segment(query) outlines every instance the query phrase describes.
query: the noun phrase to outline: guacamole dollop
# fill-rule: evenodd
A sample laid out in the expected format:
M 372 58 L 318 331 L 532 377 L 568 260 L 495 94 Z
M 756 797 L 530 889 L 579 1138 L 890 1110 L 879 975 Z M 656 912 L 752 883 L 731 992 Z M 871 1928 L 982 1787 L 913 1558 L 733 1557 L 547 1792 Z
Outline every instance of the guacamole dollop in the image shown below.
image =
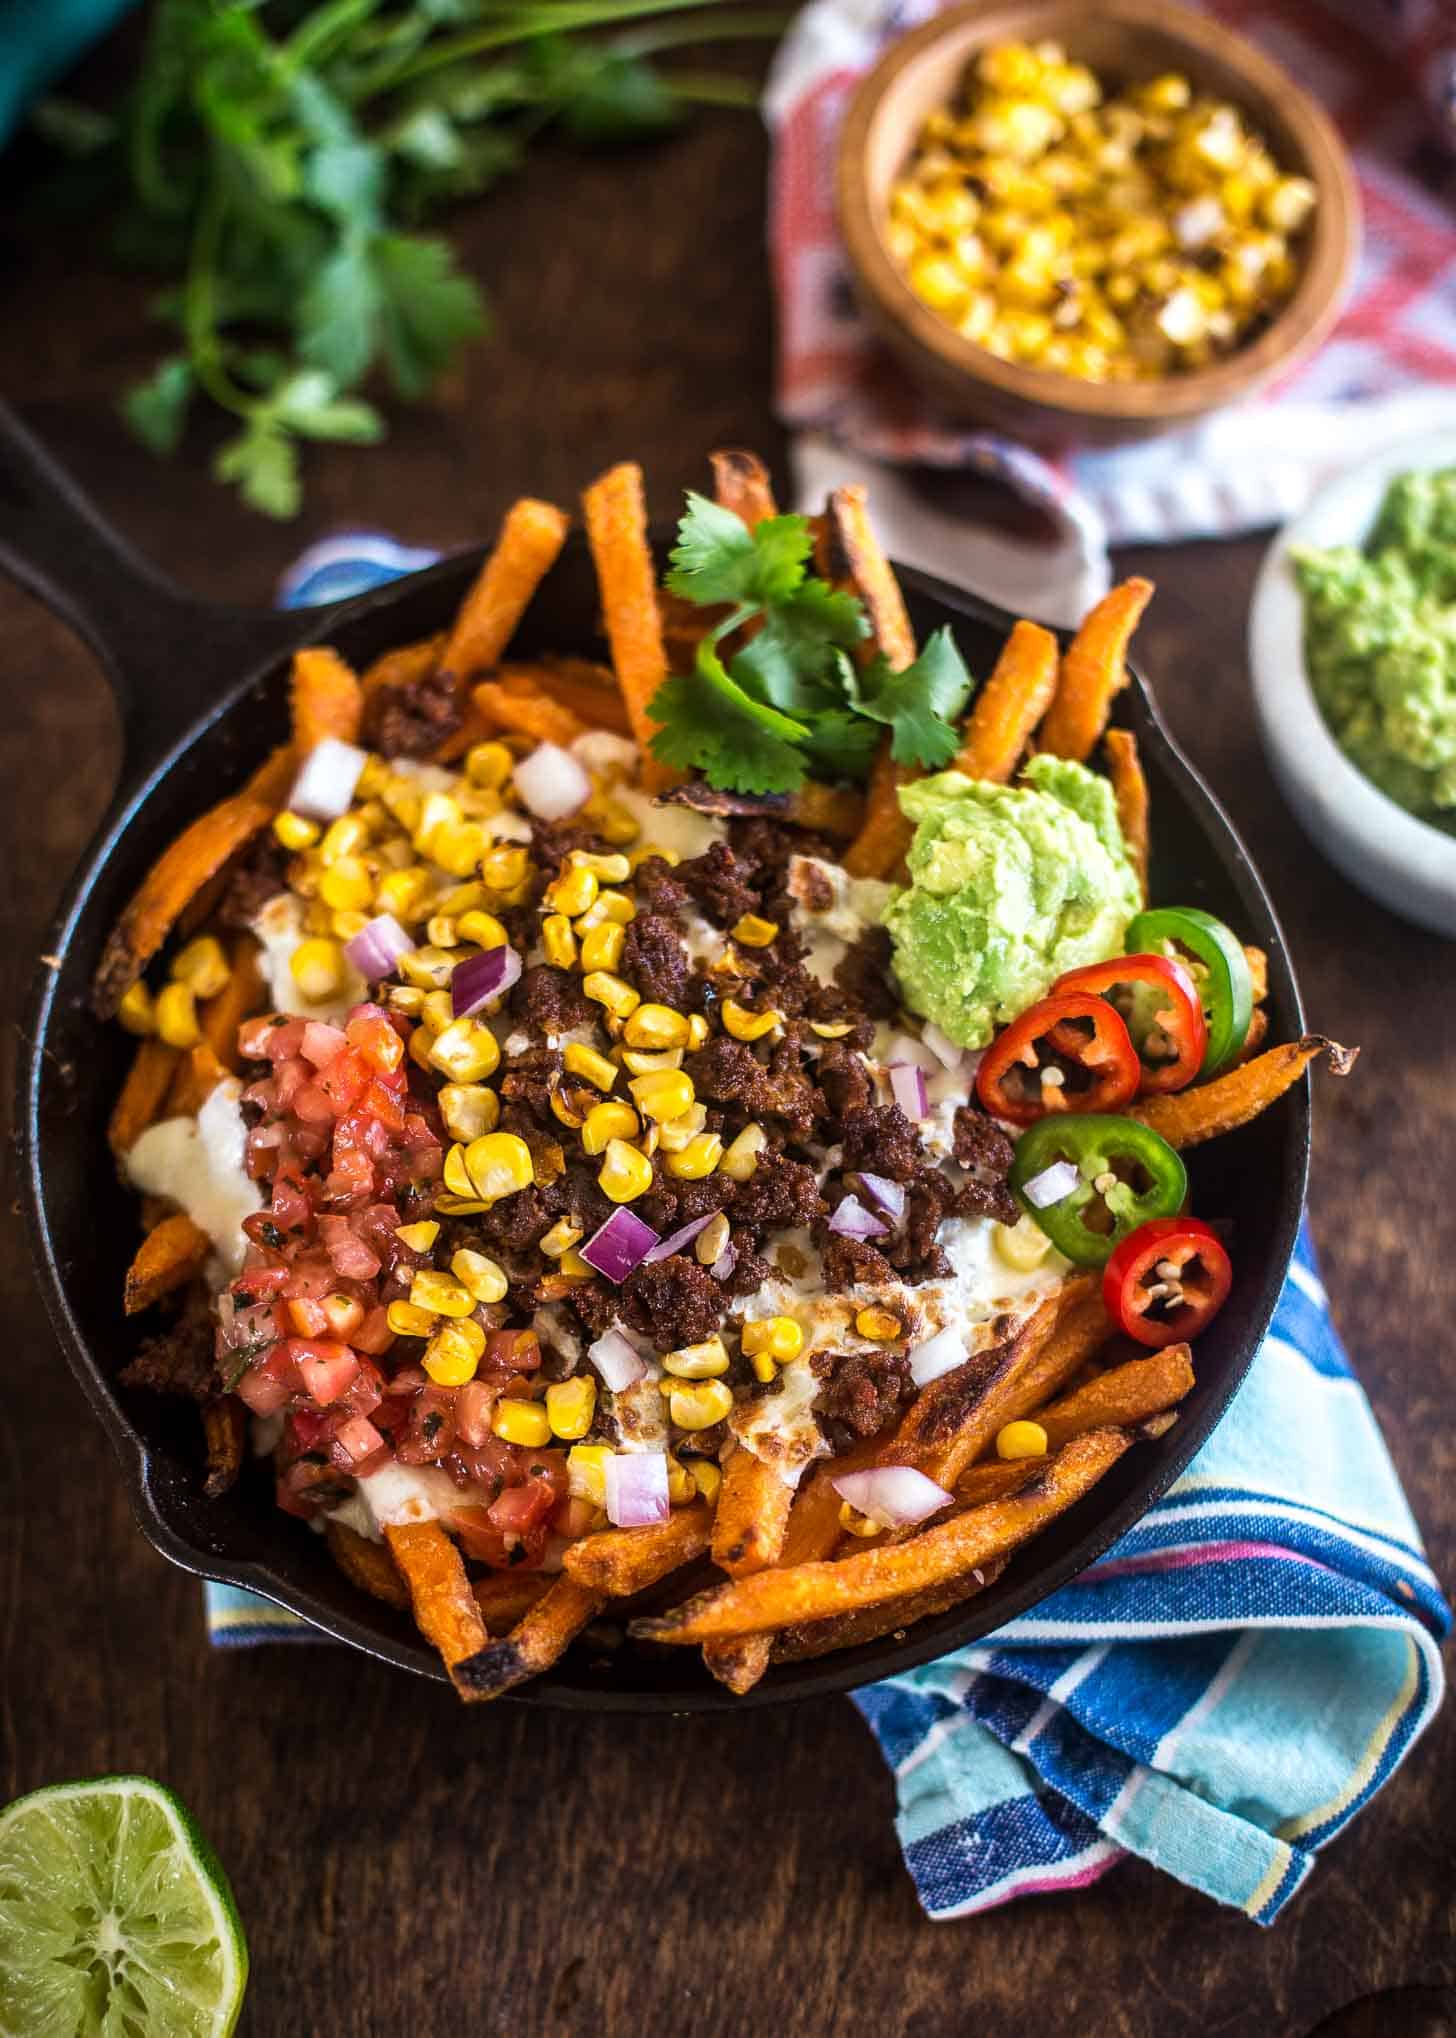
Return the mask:
M 1297 549 L 1293 562 L 1304 600 L 1306 661 L 1316 699 L 1333 735 L 1351 760 L 1381 791 L 1421 818 L 1456 830 L 1456 469 L 1407 473 L 1393 481 L 1365 548 Z
M 1015 786 L 975 781 L 953 770 L 913 782 L 900 791 L 901 808 L 916 827 L 907 860 L 911 883 L 892 897 L 883 917 L 893 939 L 895 969 L 908 1004 L 961 1046 L 975 1049 L 1044 994 L 1063 971 L 1120 953 L 1127 924 L 1141 906 L 1138 880 L 1122 842 L 1110 783 L 1079 764 L 1043 754 L 1032 759 Z

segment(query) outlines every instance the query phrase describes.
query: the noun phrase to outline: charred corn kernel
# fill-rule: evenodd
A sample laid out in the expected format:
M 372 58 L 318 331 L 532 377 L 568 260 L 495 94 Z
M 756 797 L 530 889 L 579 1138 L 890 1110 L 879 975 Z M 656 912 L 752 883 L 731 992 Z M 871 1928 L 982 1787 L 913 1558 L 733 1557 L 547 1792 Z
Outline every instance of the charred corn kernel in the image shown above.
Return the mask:
M 456 923 L 459 939 L 477 945 L 483 950 L 510 945 L 510 937 L 502 922 L 493 914 L 477 910 L 466 910 L 459 915 Z
M 434 1198 L 434 1207 L 442 1216 L 463 1216 L 480 1214 L 491 1206 L 475 1197 L 462 1197 L 444 1192 L 437 1192 Z
M 628 859 L 623 855 L 616 853 L 603 854 L 578 850 L 570 852 L 568 861 L 571 868 L 586 870 L 596 877 L 601 884 L 617 884 L 626 880 L 631 874 L 631 867 Z
M 206 999 L 217 995 L 230 982 L 231 970 L 220 942 L 213 935 L 202 935 L 187 943 L 174 958 L 171 973 L 174 979 L 188 985 L 196 997 Z
M 504 1398 L 496 1402 L 492 1415 L 492 1430 L 496 1436 L 507 1442 L 529 1448 L 540 1448 L 549 1442 L 552 1432 L 546 1407 L 538 1402 L 512 1398 Z
M 729 1371 L 730 1359 L 721 1338 L 716 1335 L 705 1341 L 680 1348 L 664 1355 L 662 1362 L 665 1370 L 676 1378 L 698 1380 L 719 1376 Z
M 548 963 L 558 968 L 569 969 L 576 965 L 578 958 L 577 942 L 569 919 L 562 913 L 549 914 L 543 921 L 541 930 L 543 951 Z
M 853 1029 L 850 1022 L 816 1022 L 810 1021 L 811 1029 L 818 1038 L 829 1040 L 844 1039 Z
M 199 1044 L 201 1037 L 194 993 L 189 985 L 175 981 L 167 984 L 158 994 L 155 1001 L 156 1032 L 166 1045 L 186 1051 Z
M 705 1045 L 709 1035 L 708 1022 L 702 1014 L 695 1013 L 688 1016 L 689 1035 L 687 1045 L 690 1050 L 696 1051 Z
M 604 1092 L 612 1091 L 618 1072 L 616 1065 L 604 1054 L 584 1043 L 570 1042 L 564 1049 L 563 1059 L 566 1072 L 580 1077 Z
M 433 911 L 458 921 L 464 914 L 482 908 L 486 900 L 485 887 L 477 881 L 468 881 L 449 888 L 433 900 Z
M 551 1091 L 549 1100 L 552 1111 L 560 1123 L 572 1130 L 580 1130 L 584 1122 L 586 1111 L 590 1109 L 590 1092 L 575 1089 L 569 1093 L 559 1088 Z
M 722 1003 L 721 1010 L 724 1029 L 733 1037 L 741 1041 L 750 1042 L 763 1038 L 780 1026 L 782 1015 L 771 1009 L 761 1012 L 752 1011 L 733 998 L 725 998 Z
M 704 1131 L 706 1124 L 706 1108 L 696 1101 L 692 1107 L 678 1118 L 652 1128 L 657 1132 L 659 1145 L 665 1153 L 680 1154 Z
M 689 1467 L 698 1495 L 710 1505 L 716 1505 L 721 1488 L 722 1474 L 719 1465 L 709 1458 L 692 1457 Z
M 379 912 L 389 914 L 404 923 L 415 922 L 422 916 L 429 887 L 428 875 L 421 867 L 388 870 L 376 883 L 373 902 Z
M 387 1311 L 387 1322 L 390 1330 L 400 1336 L 429 1336 L 433 1331 L 438 1320 L 436 1314 L 405 1300 L 397 1300 L 389 1304 Z
M 447 1149 L 442 1166 L 442 1176 L 446 1189 L 459 1198 L 474 1198 L 477 1193 L 466 1166 L 464 1145 L 454 1144 Z
M 558 1439 L 569 1441 L 584 1437 L 590 1428 L 595 1412 L 597 1393 L 596 1382 L 588 1375 L 580 1375 L 569 1380 L 552 1384 L 546 1389 L 545 1406 L 550 1432 Z
M 427 942 L 433 946 L 449 949 L 458 945 L 460 937 L 455 919 L 442 913 L 438 913 L 427 920 L 425 929 Z
M 631 1048 L 652 1051 L 682 1048 L 688 1045 L 690 1036 L 690 1023 L 684 1015 L 661 1003 L 643 1003 L 626 1020 L 623 1035 L 624 1042 Z
M 729 1242 L 730 1230 L 728 1217 L 721 1210 L 712 1216 L 694 1241 L 694 1252 L 699 1263 L 711 1267 Z
M 632 1078 L 627 1085 L 642 1115 L 658 1123 L 676 1119 L 692 1108 L 695 1101 L 695 1092 L 691 1078 L 679 1070 L 664 1070 Z
M 475 1299 L 464 1284 L 450 1275 L 431 1269 L 421 1269 L 414 1274 L 408 1299 L 416 1308 L 451 1317 L 469 1317 L 475 1306 Z
M 489 1026 L 468 1018 L 453 1021 L 434 1039 L 429 1052 L 429 1063 L 458 1084 L 474 1084 L 493 1073 L 499 1064 L 500 1048 Z
M 594 1106 L 586 1115 L 581 1125 L 582 1146 L 588 1155 L 595 1156 L 602 1154 L 612 1140 L 628 1140 L 636 1137 L 641 1128 L 637 1112 L 623 1100 L 609 1100 Z
M 426 1026 L 420 1025 L 413 1029 L 409 1038 L 406 1051 L 413 1062 L 424 1071 L 431 1071 L 430 1052 L 433 1042 L 433 1037 Z
M 471 1142 L 465 1150 L 465 1165 L 476 1194 L 488 1201 L 497 1201 L 533 1185 L 534 1173 L 530 1150 L 520 1137 L 512 1133 L 491 1132 Z
M 891 1311 L 875 1306 L 869 1306 L 858 1311 L 855 1318 L 856 1331 L 864 1338 L 880 1342 L 892 1342 L 904 1337 L 904 1327 L 899 1317 Z
M 567 869 L 547 889 L 545 897 L 552 910 L 573 918 L 590 908 L 598 896 L 599 884 L 597 876 L 590 869 L 574 866 Z
M 430 853 L 433 838 L 440 829 L 458 827 L 462 820 L 461 812 L 456 802 L 446 793 L 433 791 L 422 795 L 418 815 L 409 829 L 415 848 L 422 854 Z M 390 801 L 386 792 L 386 805 Z
M 594 971 L 583 977 L 582 990 L 588 998 L 604 1006 L 609 1013 L 624 1021 L 635 1011 L 641 1002 L 640 995 L 632 986 L 616 975 L 605 971 Z
M 509 1283 L 504 1271 L 493 1258 L 469 1248 L 461 1248 L 455 1252 L 450 1261 L 450 1272 L 478 1304 L 489 1304 L 503 1300 L 508 1290 Z
M 997 1433 L 995 1443 L 997 1454 L 1002 1460 L 1018 1460 L 1046 1455 L 1048 1448 L 1048 1434 L 1041 1425 L 1032 1420 L 1018 1420 L 1007 1424 Z
M 468 1143 L 495 1128 L 499 1120 L 499 1098 L 494 1091 L 480 1083 L 456 1084 L 442 1085 L 437 1100 L 446 1129 L 454 1140 Z
M 577 932 L 582 933 L 609 921 L 625 927 L 636 917 L 636 905 L 629 895 L 616 889 L 602 889 L 592 906 L 576 918 Z
M 428 944 L 411 950 L 400 957 L 396 965 L 397 973 L 403 976 L 407 982 L 425 991 L 448 988 L 451 974 L 459 959 L 455 953 Z
M 336 997 L 343 991 L 346 981 L 344 957 L 338 941 L 327 938 L 311 938 L 300 943 L 290 956 L 290 972 L 300 993 L 308 1002 L 317 1003 Z M 168 1039 L 161 1020 L 161 1004 L 166 995 L 165 991 L 158 1001 L 159 1031 Z
M 326 867 L 331 867 L 344 859 L 356 857 L 368 844 L 370 833 L 369 825 L 358 812 L 351 812 L 335 818 L 324 832 L 318 846 L 319 860 Z
M 690 1470 L 673 1454 L 667 1453 L 667 1479 L 669 1502 L 674 1507 L 690 1504 L 697 1496 L 698 1490 Z
M 656 857 L 674 867 L 682 860 L 678 852 L 667 846 L 648 841 L 640 844 L 629 852 L 629 860 L 634 873 L 642 862 Z
M 767 1145 L 767 1136 L 762 1126 L 753 1123 L 745 1127 L 728 1145 L 719 1164 L 719 1171 L 737 1181 L 747 1181 L 757 1169 L 759 1157 Z
M 485 1346 L 484 1329 L 473 1320 L 467 1319 L 457 1323 L 448 1323 L 435 1332 L 425 1349 L 421 1362 L 426 1373 L 435 1384 L 444 1387 L 461 1387 L 474 1377 Z
M 608 1140 L 603 1152 L 603 1163 L 597 1178 L 600 1189 L 614 1202 L 625 1204 L 644 1193 L 652 1185 L 653 1171 L 650 1159 L 618 1136 Z
M 636 843 L 641 832 L 640 825 L 630 810 L 617 801 L 604 798 L 593 816 L 597 833 L 612 845 L 626 849 Z
M 646 1127 L 636 1142 L 638 1150 L 650 1159 L 659 1151 L 661 1127 L 654 1122 L 650 1122 Z
M 606 1462 L 615 1454 L 609 1447 L 601 1445 L 575 1444 L 567 1455 L 568 1492 L 572 1497 L 585 1499 L 600 1507 L 606 1504 Z
M 392 775 L 384 760 L 374 753 L 368 753 L 356 786 L 356 797 L 367 800 L 378 799 Z
M 581 966 L 585 972 L 615 971 L 621 962 L 626 938 L 624 926 L 609 921 L 592 928 L 582 935 L 580 943 Z
M 881 1534 L 881 1525 L 854 1508 L 850 1502 L 843 1500 L 839 1512 L 839 1524 L 842 1530 L 857 1537 L 866 1538 Z
M 335 938 L 346 944 L 362 932 L 368 924 L 370 916 L 367 912 L 356 910 L 341 910 L 331 913 L 330 930 Z
M 750 1360 L 751 1369 L 756 1380 L 765 1385 L 770 1384 L 777 1378 L 779 1369 L 774 1359 L 766 1352 L 760 1352 L 753 1355 Z
M 1051 1249 L 1051 1240 L 1030 1215 L 1024 1215 L 1012 1226 L 993 1220 L 993 1243 L 997 1254 L 1007 1266 L 1017 1271 L 1028 1272 L 1041 1264 Z
M 559 1256 L 557 1263 L 558 1272 L 570 1278 L 584 1280 L 595 1278 L 597 1270 L 581 1256 L 577 1250 L 570 1247 Z
M 440 1225 L 432 1220 L 426 1220 L 397 1228 L 395 1236 L 412 1251 L 424 1253 L 432 1249 L 439 1234 Z
M 721 1379 L 710 1378 L 674 1385 L 667 1396 L 671 1422 L 680 1429 L 692 1432 L 706 1430 L 727 1416 L 733 1405 L 732 1393 Z
M 783 1363 L 798 1356 L 803 1347 L 804 1335 L 802 1327 L 794 1318 L 779 1315 L 769 1318 L 744 1321 L 741 1332 L 741 1348 L 746 1356 L 765 1353 Z
M 274 834 L 281 846 L 293 852 L 300 852 L 311 847 L 319 841 L 320 831 L 316 822 L 287 809 L 275 815 L 272 825 Z
M 555 1259 L 559 1258 L 577 1244 L 584 1234 L 583 1227 L 564 1217 L 557 1220 L 538 1241 L 539 1249 L 545 1256 Z
M 473 745 L 466 754 L 464 762 L 465 774 L 473 785 L 497 791 L 504 787 L 512 772 L 514 762 L 511 752 L 502 742 L 488 741 Z
M 718 1133 L 702 1132 L 694 1136 L 678 1151 L 670 1153 L 665 1165 L 669 1174 L 678 1179 L 691 1180 L 703 1179 L 712 1174 L 720 1161 L 723 1150 L 723 1143 Z
M 481 877 L 490 890 L 498 894 L 510 894 L 530 878 L 530 859 L 527 851 L 522 845 L 498 845 L 489 849 L 480 860 Z
M 733 938 L 747 946 L 759 948 L 769 946 L 777 937 L 780 930 L 779 923 L 765 919 L 757 915 L 749 914 L 741 917 L 731 930 Z
M 419 1014 L 422 1023 L 432 1036 L 436 1037 L 455 1021 L 451 993 L 447 990 L 435 990 L 423 994 Z
M 126 1031 L 137 1036 L 152 1035 L 156 1030 L 156 1011 L 153 996 L 143 979 L 137 978 L 127 989 L 120 1000 L 117 1010 L 118 1020 Z
M 680 1048 L 670 1050 L 651 1052 L 624 1047 L 620 1052 L 622 1065 L 631 1075 L 636 1076 L 681 1069 L 685 1051 Z
M 429 860 L 449 875 L 462 878 L 468 877 L 481 862 L 488 848 L 488 837 L 481 823 L 462 820 L 458 825 L 437 827 L 430 836 L 428 852 Z

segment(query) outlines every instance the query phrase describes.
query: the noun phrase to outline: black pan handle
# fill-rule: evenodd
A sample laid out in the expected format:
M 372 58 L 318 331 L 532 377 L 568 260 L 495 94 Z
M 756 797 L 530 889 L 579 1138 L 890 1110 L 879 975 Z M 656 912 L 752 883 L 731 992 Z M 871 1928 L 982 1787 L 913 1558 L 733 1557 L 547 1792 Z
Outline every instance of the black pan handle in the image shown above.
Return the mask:
M 277 612 L 241 609 L 206 603 L 186 593 L 135 552 L 111 527 L 7 405 L 0 401 L 0 570 L 11 576 L 78 632 L 99 657 L 122 714 L 126 773 L 129 777 L 160 757 L 234 681 L 319 632 L 321 611 Z

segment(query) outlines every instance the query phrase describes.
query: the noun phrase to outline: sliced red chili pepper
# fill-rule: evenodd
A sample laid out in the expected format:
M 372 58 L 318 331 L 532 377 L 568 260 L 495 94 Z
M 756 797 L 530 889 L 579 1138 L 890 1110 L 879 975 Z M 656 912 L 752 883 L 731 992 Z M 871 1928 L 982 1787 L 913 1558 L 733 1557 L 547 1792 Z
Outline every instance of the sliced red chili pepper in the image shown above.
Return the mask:
M 991 1115 L 1017 1125 L 1028 1125 L 1052 1113 L 1110 1113 L 1120 1111 L 1137 1093 L 1141 1065 L 1127 1028 L 1111 1003 L 1101 996 L 1076 992 L 1053 995 L 1033 1006 L 999 1035 L 980 1061 L 976 1079 L 979 1099 Z
M 1212 1227 L 1195 1217 L 1185 1216 L 1149 1220 L 1132 1233 L 1113 1251 L 1104 1272 L 1103 1297 L 1107 1312 L 1120 1329 L 1145 1346 L 1156 1348 L 1197 1336 L 1220 1310 L 1232 1286 L 1232 1268 L 1227 1252 Z
M 1105 997 L 1114 1005 L 1130 1034 L 1141 1065 L 1140 1089 L 1144 1094 L 1177 1091 L 1193 1081 L 1203 1065 L 1207 1043 L 1207 1027 L 1196 984 L 1185 966 L 1173 958 L 1147 953 L 1119 957 L 1068 972 L 1053 986 L 1052 997 L 1075 992 Z

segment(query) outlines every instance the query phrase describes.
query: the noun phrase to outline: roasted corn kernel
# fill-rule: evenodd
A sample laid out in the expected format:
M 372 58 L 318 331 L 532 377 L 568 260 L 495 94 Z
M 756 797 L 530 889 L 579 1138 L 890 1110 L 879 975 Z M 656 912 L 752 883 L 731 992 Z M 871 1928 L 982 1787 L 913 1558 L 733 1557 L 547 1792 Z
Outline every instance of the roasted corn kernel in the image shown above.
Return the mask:
M 500 1105 L 497 1093 L 480 1083 L 452 1084 L 442 1086 L 437 1099 L 444 1124 L 453 1139 L 466 1144 L 495 1129 L 499 1121 Z
M 570 969 L 576 965 L 578 958 L 578 944 L 569 918 L 560 912 L 546 915 L 541 927 L 542 946 L 547 962 L 560 969 Z
M 540 1402 L 504 1397 L 496 1402 L 492 1415 L 492 1430 L 496 1436 L 507 1442 L 529 1448 L 540 1448 L 550 1441 L 552 1431 L 546 1407 Z
M 629 1048 L 650 1051 L 672 1050 L 687 1047 L 690 1039 L 689 1018 L 661 1003 L 643 1003 L 631 1014 L 624 1025 L 623 1040 Z
M 429 1062 L 457 1084 L 474 1084 L 493 1073 L 499 1064 L 500 1050 L 494 1034 L 487 1024 L 468 1018 L 453 1021 L 435 1038 L 429 1050 Z
M 530 880 L 531 870 L 529 854 L 525 848 L 517 843 L 492 846 L 480 859 L 480 876 L 492 892 L 508 899 Z
M 689 1110 L 677 1118 L 654 1127 L 661 1150 L 670 1153 L 681 1153 L 706 1127 L 706 1107 L 696 1101 Z
M 846 1532 L 861 1539 L 881 1534 L 881 1525 L 854 1508 L 850 1502 L 843 1500 L 839 1512 L 839 1526 Z
M 447 1323 L 435 1331 L 426 1347 L 421 1362 L 426 1373 L 437 1386 L 459 1387 L 473 1378 L 485 1348 L 485 1333 L 481 1325 L 472 1319 Z
M 705 1131 L 695 1135 L 678 1151 L 670 1152 L 665 1164 L 669 1174 L 677 1179 L 690 1180 L 704 1179 L 713 1173 L 722 1156 L 723 1143 L 719 1134 Z
M 540 1251 L 548 1258 L 558 1259 L 576 1246 L 584 1234 L 583 1227 L 564 1217 L 557 1220 L 538 1241 Z
M 697 1496 L 697 1487 L 691 1472 L 685 1464 L 670 1452 L 667 1456 L 667 1481 L 669 1502 L 674 1507 L 689 1505 Z
M 615 1454 L 609 1446 L 577 1444 L 567 1454 L 568 1491 L 572 1497 L 585 1499 L 600 1507 L 606 1504 L 606 1462 Z
M 782 1362 L 796 1358 L 803 1349 L 804 1338 L 802 1326 L 793 1318 L 781 1315 L 768 1318 L 744 1321 L 741 1332 L 741 1348 L 746 1356 L 764 1353 Z
M 720 1211 L 713 1214 L 694 1242 L 694 1254 L 700 1264 L 711 1267 L 721 1255 L 730 1238 L 730 1221 L 724 1212 Z
M 454 1022 L 453 1002 L 450 991 L 434 990 L 422 995 L 419 1013 L 420 1020 L 432 1038 L 437 1037 Z
M 752 913 L 741 917 L 731 930 L 734 939 L 750 947 L 767 947 L 776 939 L 780 930 L 779 923 L 768 920 Z
M 298 853 L 318 843 L 320 831 L 317 823 L 304 816 L 285 809 L 275 816 L 272 824 L 275 837 L 283 848 Z
M 767 1145 L 767 1136 L 762 1126 L 755 1123 L 745 1127 L 726 1148 L 719 1165 L 719 1171 L 736 1181 L 747 1181 L 756 1170 L 759 1156 Z
M 559 1439 L 568 1441 L 583 1438 L 590 1428 L 595 1413 L 597 1390 L 595 1380 L 588 1375 L 581 1375 L 565 1381 L 551 1384 L 546 1389 L 545 1406 L 550 1432 Z
M 156 1011 L 153 996 L 143 979 L 137 978 L 124 992 L 117 1009 L 117 1016 L 124 1029 L 136 1036 L 150 1035 L 156 1032 Z
M 552 911 L 573 918 L 585 912 L 597 898 L 599 887 L 597 876 L 589 869 L 579 866 L 568 867 L 547 889 L 545 898 Z
M 625 927 L 613 921 L 605 921 L 582 934 L 580 940 L 581 968 L 589 972 L 615 971 L 621 963 L 626 939 Z
M 404 977 L 407 983 L 424 990 L 448 988 L 451 975 L 459 960 L 455 953 L 425 944 L 407 952 L 400 957 L 396 966 L 398 974 Z
M 1030 1215 L 1024 1215 L 1013 1225 L 1009 1226 L 999 1221 L 993 1221 L 992 1239 L 997 1254 L 1006 1265 L 1017 1271 L 1028 1272 L 1040 1265 L 1051 1249 L 1051 1240 Z
M 622 1065 L 632 1075 L 643 1075 L 666 1070 L 681 1069 L 685 1051 L 680 1048 L 669 1050 L 650 1051 L 624 1047 L 620 1051 Z
M 596 971 L 583 976 L 582 989 L 588 998 L 602 1005 L 612 1016 L 624 1021 L 632 1015 L 642 1001 L 638 992 L 622 978 L 608 971 Z
M 772 1033 L 781 1025 L 781 1014 L 771 1009 L 761 1012 L 752 1011 L 733 998 L 725 998 L 722 1003 L 721 1012 L 724 1028 L 733 1037 L 741 1041 L 750 1042 L 763 1038 Z
M 998 1457 L 1004 1460 L 1017 1460 L 1046 1455 L 1048 1448 L 1048 1434 L 1041 1425 L 1032 1420 L 1017 1420 L 1003 1426 L 996 1436 L 995 1445 Z
M 765 1385 L 771 1384 L 778 1376 L 779 1368 L 774 1359 L 766 1352 L 754 1353 L 750 1360 L 751 1369 L 756 1380 Z
M 460 1280 L 434 1269 L 420 1269 L 412 1277 L 409 1300 L 416 1308 L 451 1317 L 465 1317 L 471 1314 L 475 1306 L 475 1298 Z
M 509 935 L 500 920 L 491 913 L 478 910 L 467 910 L 460 914 L 456 923 L 459 939 L 477 945 L 482 949 L 509 946 Z
M 610 1092 L 615 1084 L 618 1072 L 616 1065 L 604 1054 L 585 1043 L 571 1042 L 565 1046 L 563 1058 L 565 1072 L 582 1078 L 603 1092 Z
M 397 1300 L 389 1304 L 386 1312 L 388 1327 L 394 1334 L 402 1336 L 429 1336 L 433 1331 L 438 1320 L 435 1313 L 404 1300 Z
M 535 1179 L 530 1150 L 520 1137 L 512 1133 L 491 1132 L 471 1142 L 465 1150 L 465 1167 L 476 1194 L 491 1203 L 530 1187 Z
M 174 979 L 188 985 L 198 999 L 205 999 L 215 996 L 224 989 L 230 980 L 231 970 L 220 942 L 213 935 L 201 935 L 186 944 L 174 959 L 171 973 Z
M 707 1378 L 673 1385 L 668 1395 L 670 1421 L 678 1428 L 691 1432 L 705 1430 L 724 1419 L 733 1408 L 732 1392 L 720 1378 Z
M 466 754 L 464 761 L 465 774 L 472 784 L 490 790 L 498 791 L 504 787 L 512 772 L 514 761 L 510 751 L 502 742 L 488 741 L 474 745 Z
M 575 923 L 578 932 L 583 933 L 594 927 L 610 922 L 626 927 L 636 916 L 636 905 L 629 895 L 619 890 L 605 888 L 599 891 L 596 901 L 585 912 L 577 916 Z
M 570 854 L 568 861 L 571 868 L 588 870 L 603 884 L 617 884 L 626 880 L 631 874 L 631 866 L 626 856 L 618 853 L 603 854 L 574 849 Z
M 156 997 L 155 1006 L 156 1031 L 166 1045 L 181 1050 L 189 1050 L 198 1045 L 202 1037 L 197 1016 L 195 995 L 190 986 L 182 982 L 174 981 L 167 984 Z
M 707 1340 L 680 1348 L 664 1355 L 662 1361 L 664 1369 L 674 1377 L 692 1380 L 698 1380 L 725 1374 L 729 1368 L 729 1356 L 720 1336 L 716 1334 Z
M 628 1086 L 640 1112 L 645 1117 L 660 1123 L 674 1120 L 690 1110 L 696 1099 L 692 1079 L 680 1070 L 667 1070 L 639 1076 L 631 1080 Z
M 379 912 L 388 914 L 405 924 L 417 922 L 424 915 L 429 887 L 428 874 L 418 864 L 405 868 L 389 870 L 378 879 L 374 892 L 374 904 Z
M 396 1238 L 411 1250 L 423 1253 L 432 1250 L 441 1229 L 435 1220 L 423 1220 L 412 1224 L 398 1227 L 395 1234 Z
M 711 1506 L 715 1506 L 721 1489 L 722 1475 L 720 1466 L 710 1458 L 694 1456 L 688 1463 L 698 1495 Z
M 867 1339 L 879 1342 L 892 1342 L 904 1337 L 904 1326 L 899 1317 L 892 1311 L 876 1306 L 869 1306 L 858 1310 L 855 1319 L 855 1327 L 858 1334 Z
M 290 972 L 302 996 L 310 1003 L 321 1003 L 338 996 L 343 990 L 346 982 L 345 963 L 341 947 L 337 941 L 326 937 L 318 937 L 301 941 L 290 957 Z M 166 995 L 165 990 L 158 999 L 159 1030 L 167 1037 L 161 1023 L 161 1004 Z
M 581 1125 L 582 1146 L 588 1155 L 595 1156 L 603 1153 L 612 1139 L 626 1140 L 634 1138 L 640 1130 L 640 1122 L 635 1110 L 623 1100 L 608 1100 L 594 1106 L 587 1114 Z
M 508 1280 L 504 1271 L 493 1258 L 469 1248 L 461 1248 L 453 1254 L 450 1264 L 451 1273 L 478 1304 L 490 1304 L 503 1300 L 508 1290 Z
M 653 1171 L 650 1159 L 618 1136 L 608 1141 L 603 1153 L 603 1164 L 597 1178 L 600 1189 L 614 1202 L 626 1204 L 642 1194 L 652 1185 Z

